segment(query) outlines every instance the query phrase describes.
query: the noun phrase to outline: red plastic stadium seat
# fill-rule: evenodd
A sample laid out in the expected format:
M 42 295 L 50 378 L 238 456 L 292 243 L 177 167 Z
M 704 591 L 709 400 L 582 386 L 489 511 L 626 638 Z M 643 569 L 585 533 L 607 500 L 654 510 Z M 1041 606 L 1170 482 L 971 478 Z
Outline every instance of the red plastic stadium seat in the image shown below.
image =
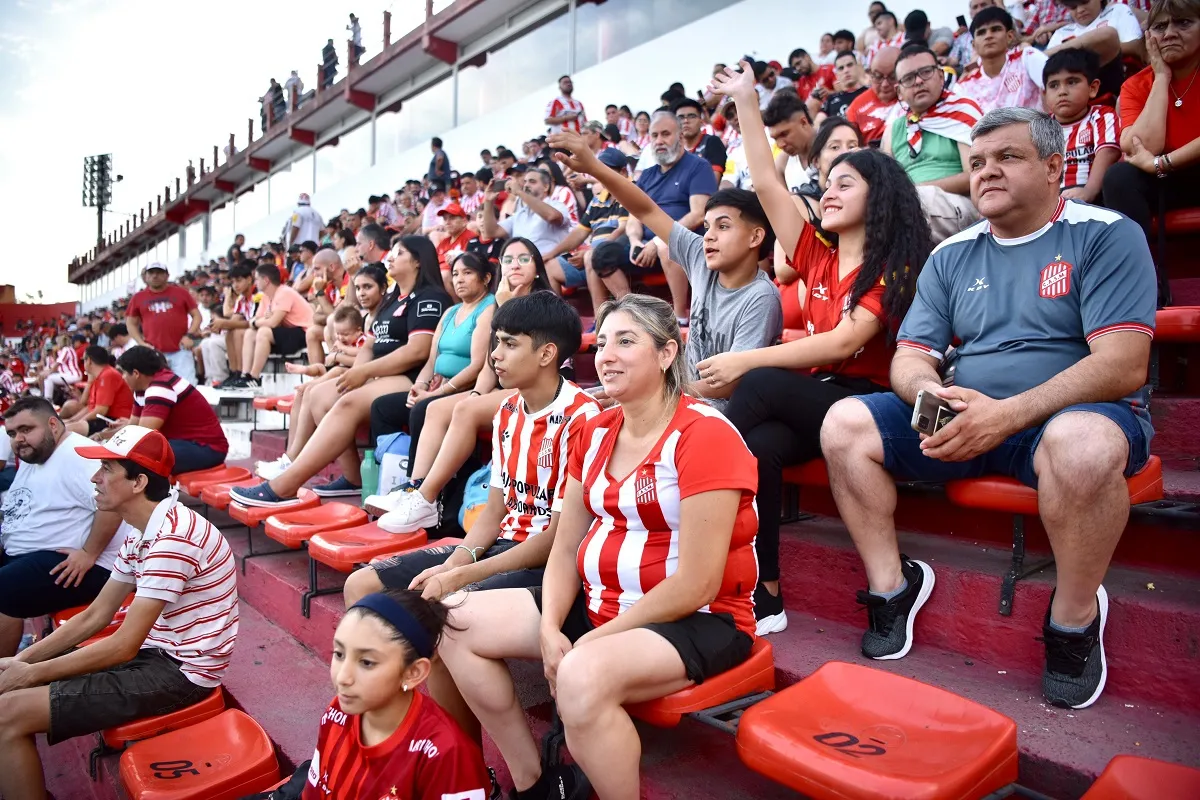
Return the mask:
M 706 679 L 703 683 L 689 687 L 657 700 L 627 706 L 628 713 L 637 718 L 660 727 L 675 727 L 684 715 L 714 707 L 748 695 L 774 690 L 775 684 L 775 671 L 772 648 L 766 638 L 756 638 L 748 659 L 732 669 Z
M 206 486 L 218 483 L 224 483 L 242 480 L 251 476 L 250 471 L 242 467 L 230 467 L 222 465 L 217 467 L 184 473 L 174 476 L 174 480 L 179 483 L 182 490 L 189 495 L 197 497 L 202 489 Z
M 358 526 L 368 521 L 368 515 L 364 510 L 356 506 L 340 502 L 333 502 L 313 508 L 290 511 L 269 516 L 265 521 L 265 532 L 271 538 L 292 549 L 298 548 L 315 534 L 335 530 Z
M 272 743 L 265 731 L 249 716 L 238 710 L 229 710 L 191 727 L 178 730 L 133 745 L 120 757 L 120 779 L 132 800 L 231 800 L 263 791 L 279 781 L 279 771 Z
M 260 410 L 272 411 L 277 409 L 277 405 L 280 400 L 287 399 L 292 399 L 295 395 L 290 395 L 267 396 L 262 396 L 254 398 L 252 402 L 253 408 Z
M 436 547 L 453 546 L 463 544 L 465 540 L 460 538 L 448 537 L 444 537 L 436 540 L 428 541 L 422 546 L 414 549 L 423 549 Z M 372 558 L 369 563 L 373 565 L 391 558 L 393 554 L 386 554 Z
M 225 699 L 221 687 L 217 687 L 203 700 L 193 705 L 171 713 L 146 718 L 105 730 L 101 734 L 104 744 L 111 749 L 121 749 L 129 744 L 193 725 L 218 715 L 225 709 Z
M 596 333 L 594 332 L 582 334 L 580 347 L 578 352 L 585 352 L 596 346 Z
M 292 398 L 285 398 L 277 401 L 275 410 L 281 413 L 290 413 L 294 401 L 294 397 Z
M 1200 770 L 1181 765 L 1128 755 L 1120 755 L 1113 758 L 1100 776 L 1083 797 L 1083 800 L 1192 800 L 1200 796 Z
M 992 476 L 978 478 L 953 481 L 946 484 L 946 494 L 954 504 L 965 507 L 1004 512 L 1022 515 L 1038 515 L 1037 491 L 1012 478 Z M 1141 471 L 1127 479 L 1132 504 L 1161 500 L 1163 495 L 1162 461 L 1156 456 L 1151 456 Z
M 784 328 L 782 332 L 781 339 L 782 342 L 789 342 L 804 338 L 808 335 L 806 330 L 798 329 Z
M 1154 340 L 1160 342 L 1200 342 L 1200 306 L 1176 306 L 1157 310 L 1156 317 Z
M 358 564 L 368 563 L 375 557 L 395 554 L 420 547 L 427 542 L 426 532 L 422 529 L 410 534 L 394 534 L 381 530 L 375 521 L 357 527 L 317 534 L 309 540 L 308 549 L 310 558 L 344 573 L 351 573 Z
M 1167 212 L 1166 217 L 1167 231 L 1168 235 L 1192 235 L 1200 233 L 1200 208 L 1189 208 Z M 1153 231 L 1157 233 L 1158 220 L 1156 219 L 1152 222 Z
M 134 593 L 130 593 L 123 601 L 109 625 L 96 634 L 80 643 L 77 647 L 84 647 L 106 638 L 116 632 L 124 620 L 134 599 Z M 79 606 L 54 613 L 51 617 L 52 626 L 56 629 L 73 617 L 86 610 L 87 606 Z
M 284 507 L 266 508 L 245 506 L 235 501 L 230 503 L 227 510 L 231 518 L 251 528 L 256 527 L 275 514 L 284 511 L 290 512 L 318 508 L 321 504 L 320 497 L 309 489 L 302 487 L 297 493 L 297 503 Z
M 1017 729 L 1013 720 L 986 707 L 946 691 L 892 673 L 842 662 L 828 662 L 807 678 L 747 710 L 739 722 L 737 741 L 739 756 L 752 769 L 815 800 L 976 800 L 1016 781 L 1018 768 Z
M 235 481 L 212 484 L 205 486 L 201 489 L 199 497 L 205 505 L 215 509 L 224 511 L 231 505 L 230 489 L 236 486 L 255 486 L 262 482 L 260 478 L 248 476 Z
M 646 287 L 660 287 L 667 286 L 667 280 L 665 274 L 661 272 L 654 272 L 635 275 L 634 282 Z
M 783 479 L 784 483 L 802 486 L 823 486 L 828 487 L 830 484 L 825 462 L 821 459 L 814 459 L 799 465 L 788 467 L 783 470 Z

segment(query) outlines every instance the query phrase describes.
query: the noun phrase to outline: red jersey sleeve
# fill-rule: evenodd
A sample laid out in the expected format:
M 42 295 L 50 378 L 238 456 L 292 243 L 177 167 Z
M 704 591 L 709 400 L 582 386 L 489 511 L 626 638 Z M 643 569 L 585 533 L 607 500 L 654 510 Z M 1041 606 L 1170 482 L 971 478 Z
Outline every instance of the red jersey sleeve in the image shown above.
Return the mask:
M 142 296 L 141 292 L 137 292 L 132 298 L 126 310 L 125 315 L 127 317 L 141 317 L 141 302 Z
M 567 471 L 568 477 L 583 482 L 583 464 L 587 447 L 586 442 L 591 436 L 591 432 L 593 427 L 588 419 L 576 419 L 570 426 L 568 437 L 568 454 Z
M 787 261 L 789 266 L 796 270 L 807 285 L 811 284 L 810 276 L 813 268 L 822 265 L 833 257 L 833 250 L 828 243 L 820 237 L 814 226 L 806 224 L 802 230 L 795 250 Z
M 1153 78 L 1152 68 L 1148 67 L 1125 81 L 1121 88 L 1119 104 L 1120 112 L 1120 120 L 1122 128 L 1132 126 L 1137 120 L 1146 103 Z
M 732 424 L 722 416 L 704 407 L 695 411 L 700 417 L 691 422 L 681 433 L 674 460 L 678 476 L 679 495 L 681 500 L 704 492 L 725 489 L 735 489 L 754 493 L 757 489 L 757 462 Z
M 573 476 L 582 481 L 581 477 L 572 474 L 570 465 L 573 460 L 576 447 L 578 442 L 585 438 L 584 430 L 589 420 L 595 417 L 599 412 L 598 404 L 592 403 L 586 403 L 575 411 L 560 444 L 559 464 L 567 463 L 567 476 Z M 565 495 L 567 480 L 559 480 L 556 488 L 551 510 L 561 512 Z M 583 453 L 579 457 L 579 473 L 582 474 L 582 465 Z
M 1096 106 L 1093 118 L 1093 137 L 1094 147 L 1097 152 L 1103 148 L 1119 148 L 1120 128 L 1115 110 L 1109 106 Z
M 883 304 L 885 288 L 884 281 L 882 277 L 875 285 L 858 300 L 857 306 L 861 307 L 885 323 L 887 322 Z

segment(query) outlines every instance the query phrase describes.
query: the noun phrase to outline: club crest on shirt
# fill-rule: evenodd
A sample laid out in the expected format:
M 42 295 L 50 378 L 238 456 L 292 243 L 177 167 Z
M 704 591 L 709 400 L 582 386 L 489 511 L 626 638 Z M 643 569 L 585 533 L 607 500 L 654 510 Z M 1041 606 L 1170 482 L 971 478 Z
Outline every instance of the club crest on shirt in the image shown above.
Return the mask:
M 1077 146 L 1082 147 L 1089 145 L 1092 139 L 1092 134 L 1090 128 L 1086 125 L 1081 125 L 1078 130 L 1076 136 L 1076 140 Z
M 1041 270 L 1039 293 L 1040 297 L 1047 299 L 1055 299 L 1070 293 L 1070 276 L 1073 265 L 1062 260 L 1060 254 L 1057 260 L 1049 264 Z
M 641 469 L 635 481 L 635 500 L 638 505 L 645 505 L 655 503 L 657 499 L 656 485 L 653 467 L 647 466 Z
M 547 437 L 542 440 L 539 450 L 538 459 L 538 466 L 542 468 L 549 468 L 553 466 L 554 448 L 554 443 L 552 439 Z
M 1022 80 L 1020 75 L 1014 74 L 1010 74 L 1005 78 L 1004 85 L 1006 90 L 1010 92 L 1014 92 L 1020 89 Z

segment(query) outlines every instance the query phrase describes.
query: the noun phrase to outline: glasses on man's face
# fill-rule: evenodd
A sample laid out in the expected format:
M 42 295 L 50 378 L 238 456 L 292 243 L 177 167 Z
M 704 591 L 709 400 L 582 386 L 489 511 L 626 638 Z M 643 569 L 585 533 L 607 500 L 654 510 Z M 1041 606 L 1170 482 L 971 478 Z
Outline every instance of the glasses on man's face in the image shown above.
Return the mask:
M 1174 27 L 1175 31 L 1180 34 L 1189 34 L 1197 23 L 1197 19 L 1193 18 L 1171 18 L 1153 24 L 1148 28 L 1154 35 L 1160 37 L 1165 35 L 1170 27 Z
M 514 262 L 522 266 L 528 266 L 533 263 L 533 259 L 531 255 L 527 254 L 523 254 L 515 256 L 511 255 L 506 255 L 501 258 L 501 264 L 505 266 L 511 266 Z
M 894 84 L 896 80 L 893 74 L 882 74 L 875 71 L 868 72 L 868 76 L 870 81 L 877 84 L 890 83 Z
M 688 113 L 684 114 L 676 114 L 677 119 L 681 122 L 685 122 L 694 120 L 698 120 L 701 118 L 699 114 L 695 113 Z
M 929 65 L 920 68 L 898 79 L 897 83 L 906 88 L 911 88 L 919 82 L 925 82 L 941 71 L 939 66 L 934 65 Z

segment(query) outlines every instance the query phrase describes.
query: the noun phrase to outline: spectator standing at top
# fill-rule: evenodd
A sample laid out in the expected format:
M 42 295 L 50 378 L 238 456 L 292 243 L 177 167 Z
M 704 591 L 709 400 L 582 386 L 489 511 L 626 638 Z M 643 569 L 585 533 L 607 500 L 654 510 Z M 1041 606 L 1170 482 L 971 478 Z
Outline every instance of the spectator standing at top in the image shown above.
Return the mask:
M 686 151 L 702 158 L 710 164 L 718 182 L 721 180 L 728 157 L 726 149 L 720 138 L 705 132 L 701 105 L 698 100 L 685 97 L 673 103 L 671 108 L 679 123 L 681 140 Z
M 126 314 L 126 322 L 131 336 L 137 344 L 150 346 L 159 351 L 172 371 L 192 383 L 196 381 L 195 362 L 191 350 L 199 336 L 201 317 L 196 301 L 186 289 L 170 282 L 166 267 L 156 262 L 144 269 L 142 277 L 147 286 L 131 298 Z
M 301 193 L 298 198 L 297 205 L 289 220 L 285 245 L 292 245 L 310 241 L 314 242 L 320 240 L 323 220 L 319 212 L 312 208 L 309 194 Z
M 901 52 L 896 69 L 899 93 L 907 112 L 892 122 L 882 141 L 882 150 L 896 158 L 916 185 L 930 223 L 935 242 L 940 242 L 978 220 L 979 214 L 971 201 L 968 158 L 971 127 L 983 116 L 974 100 L 944 90 L 943 73 L 932 50 L 920 45 L 908 45 Z
M 431 141 L 432 156 L 426 176 L 430 181 L 435 181 L 448 186 L 451 181 L 451 170 L 450 159 L 443 149 L 443 140 L 438 137 L 433 137 Z
M 963 75 L 955 86 L 955 91 L 976 101 L 984 113 L 998 108 L 1021 107 L 1041 110 L 1043 99 L 1043 72 L 1048 57 L 1041 51 L 1032 47 L 1022 47 L 1018 41 L 1013 18 L 1004 8 L 990 7 L 981 9 L 973 18 L 970 25 L 970 31 L 979 60 L 979 68 Z
M 336 79 L 337 69 L 339 61 L 336 48 L 334 44 L 334 40 L 330 38 L 322 49 L 323 80 L 322 84 L 322 88 L 328 88 L 333 85 Z
M 303 81 L 299 76 L 297 70 L 292 70 L 289 77 L 285 82 L 284 86 L 285 94 L 285 100 L 289 108 L 291 109 L 293 93 L 295 97 L 295 101 L 298 107 L 304 91 Z
M 544 122 L 548 127 L 548 132 L 567 131 L 581 132 L 583 125 L 587 120 L 583 104 L 573 98 L 573 82 L 570 76 L 564 75 L 558 80 L 559 95 L 549 102 L 546 108 Z
M 346 30 L 350 31 L 354 60 L 353 64 L 358 65 L 361 55 L 366 51 L 362 44 L 362 34 L 361 25 L 355 14 L 351 13 L 349 15 L 350 23 L 346 26 Z
M 865 142 L 872 146 L 879 147 L 889 121 L 900 115 L 899 100 L 895 78 L 895 66 L 900 53 L 899 48 L 885 46 L 876 53 L 868 74 L 869 88 L 855 98 L 845 112 L 845 117 L 859 127 Z

